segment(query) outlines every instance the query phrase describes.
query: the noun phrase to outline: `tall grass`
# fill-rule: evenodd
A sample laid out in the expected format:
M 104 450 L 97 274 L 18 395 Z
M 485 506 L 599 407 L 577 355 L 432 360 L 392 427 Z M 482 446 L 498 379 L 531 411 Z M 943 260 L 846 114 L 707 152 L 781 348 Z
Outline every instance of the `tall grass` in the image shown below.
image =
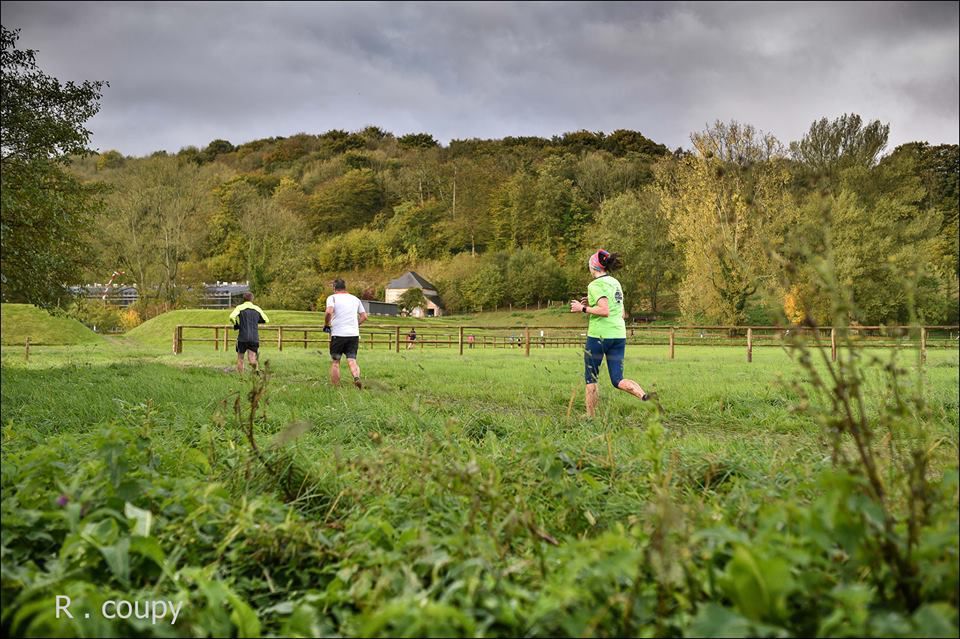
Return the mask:
M 102 348 L 40 347 L 25 364 L 15 350 L 3 349 L 3 627 L 5 634 L 90 634 L 95 626 L 52 619 L 54 594 L 71 591 L 79 605 L 92 606 L 107 596 L 161 596 L 186 603 L 176 634 L 535 635 L 812 634 L 848 626 L 868 635 L 956 630 L 956 588 L 946 561 L 957 558 L 956 521 L 942 514 L 921 538 L 941 555 L 927 562 L 930 588 L 920 609 L 900 607 L 871 590 L 853 546 L 836 545 L 840 530 L 817 518 L 830 494 L 830 443 L 815 420 L 798 411 L 797 373 L 785 351 L 765 348 L 747 365 L 740 349 L 685 347 L 672 362 L 660 347 L 630 347 L 625 361 L 628 375 L 658 393 L 659 405 L 638 402 L 601 379 L 601 406 L 596 419 L 584 418 L 581 353 L 575 348 L 534 351 L 528 359 L 515 350 L 360 351 L 365 390 L 329 387 L 327 356 L 313 348 L 264 353 L 271 369 L 267 378 L 229 372 L 235 355 L 197 346 L 178 356 L 136 340 L 118 340 Z M 926 425 L 940 442 L 928 472 L 944 486 L 943 507 L 955 502 L 958 370 L 955 352 L 936 351 L 926 364 Z M 880 414 L 882 378 L 871 376 L 868 411 Z M 156 635 L 156 627 L 116 623 L 105 631 Z M 135 533 L 142 510 L 152 513 L 152 528 L 146 536 Z

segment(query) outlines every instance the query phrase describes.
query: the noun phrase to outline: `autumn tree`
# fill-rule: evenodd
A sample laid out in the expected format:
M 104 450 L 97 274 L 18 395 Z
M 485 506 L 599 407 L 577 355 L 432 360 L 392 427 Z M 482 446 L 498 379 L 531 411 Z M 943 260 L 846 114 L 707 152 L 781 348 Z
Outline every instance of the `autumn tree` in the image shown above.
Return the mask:
M 747 303 L 763 284 L 772 284 L 775 276 L 768 255 L 782 241 L 782 230 L 788 224 L 791 214 L 788 188 L 789 174 L 782 160 L 782 150 L 776 139 L 747 125 L 718 123 L 691 137 L 696 152 L 677 161 L 659 164 L 657 191 L 669 221 L 670 237 L 685 255 L 685 275 L 680 291 L 680 306 L 685 315 L 724 323 L 741 324 L 746 320 Z

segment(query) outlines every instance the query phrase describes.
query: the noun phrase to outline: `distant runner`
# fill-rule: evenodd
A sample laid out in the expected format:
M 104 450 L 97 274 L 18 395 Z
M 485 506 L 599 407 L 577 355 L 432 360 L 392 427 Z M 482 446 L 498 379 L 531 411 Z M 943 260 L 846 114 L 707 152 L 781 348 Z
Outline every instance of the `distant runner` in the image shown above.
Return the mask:
M 582 301 L 570 301 L 570 311 L 584 313 L 590 315 L 584 355 L 586 390 L 586 407 L 588 416 L 594 416 L 599 398 L 597 383 L 601 363 L 605 356 L 611 381 L 615 388 L 627 392 L 644 401 L 650 397 L 637 382 L 623 378 L 623 367 L 626 339 L 624 300 L 621 284 L 608 273 L 621 266 L 617 256 L 601 249 L 590 257 L 588 264 L 593 280 L 588 287 L 588 297 Z
M 410 332 L 407 335 L 407 350 L 409 350 L 413 347 L 417 337 L 416 333 L 415 328 L 412 328 Z
M 367 321 L 367 315 L 360 299 L 347 292 L 344 280 L 338 278 L 334 283 L 334 294 L 327 297 L 325 314 L 324 331 L 331 334 L 330 353 L 332 360 L 330 372 L 330 381 L 335 386 L 340 385 L 340 359 L 345 354 L 356 387 L 361 390 L 360 369 L 356 360 L 359 347 L 359 325 Z
M 237 372 L 244 373 L 243 355 L 245 351 L 251 366 L 255 372 L 258 368 L 257 356 L 259 344 L 258 324 L 270 322 L 265 312 L 252 302 L 254 298 L 253 293 L 247 292 L 243 294 L 244 302 L 237 306 L 229 316 L 235 330 L 239 331 L 236 344 L 237 360 Z

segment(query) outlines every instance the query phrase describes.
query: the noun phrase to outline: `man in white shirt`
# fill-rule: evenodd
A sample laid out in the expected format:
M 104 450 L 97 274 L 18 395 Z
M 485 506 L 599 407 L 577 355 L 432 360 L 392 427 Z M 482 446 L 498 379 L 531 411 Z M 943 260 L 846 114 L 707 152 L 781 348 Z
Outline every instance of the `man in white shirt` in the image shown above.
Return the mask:
M 340 359 L 345 354 L 357 389 L 362 388 L 360 377 L 360 369 L 356 359 L 359 346 L 359 326 L 368 319 L 360 299 L 347 292 L 344 280 L 338 278 L 334 283 L 334 294 L 327 297 L 325 313 L 324 331 L 331 334 L 330 351 L 332 362 L 330 372 L 331 383 L 337 387 L 340 382 Z

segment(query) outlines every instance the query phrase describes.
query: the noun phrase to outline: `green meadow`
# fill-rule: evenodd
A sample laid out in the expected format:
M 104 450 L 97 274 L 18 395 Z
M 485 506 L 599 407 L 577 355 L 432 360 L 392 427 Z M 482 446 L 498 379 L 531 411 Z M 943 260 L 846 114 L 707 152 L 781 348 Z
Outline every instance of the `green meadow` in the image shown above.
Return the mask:
M 2 349 L 3 634 L 42 636 L 316 636 L 514 636 L 731 635 L 802 636 L 856 632 L 862 636 L 957 634 L 957 555 L 958 351 L 932 348 L 922 370 L 915 349 L 900 352 L 904 388 L 922 388 L 925 409 L 912 417 L 931 448 L 928 473 L 937 492 L 913 552 L 924 583 L 920 602 L 904 604 L 871 540 L 869 507 L 860 508 L 856 479 L 834 468 L 829 433 L 802 405 L 803 370 L 784 348 L 757 348 L 749 365 L 741 348 L 683 346 L 671 362 L 663 346 L 629 346 L 625 372 L 657 397 L 642 404 L 601 379 L 599 416 L 584 417 L 581 352 L 577 349 L 471 349 L 360 350 L 365 389 L 328 385 L 329 357 L 317 346 L 260 350 L 266 369 L 260 376 L 232 372 L 235 354 L 188 342 L 179 356 L 170 352 L 171 325 L 210 321 L 199 316 L 150 322 L 125 336 L 83 344 L 33 347 L 27 363 L 21 346 Z M 99 611 L 106 600 L 161 600 L 182 603 L 176 624 L 149 619 L 55 618 L 54 597 L 70 595 L 74 611 Z M 888 388 L 880 365 L 864 368 L 865 417 L 878 423 L 887 418 Z M 873 442 L 893 488 L 895 467 L 888 440 Z M 891 350 L 864 352 L 887 362 Z M 295 323 L 280 312 L 274 322 Z

